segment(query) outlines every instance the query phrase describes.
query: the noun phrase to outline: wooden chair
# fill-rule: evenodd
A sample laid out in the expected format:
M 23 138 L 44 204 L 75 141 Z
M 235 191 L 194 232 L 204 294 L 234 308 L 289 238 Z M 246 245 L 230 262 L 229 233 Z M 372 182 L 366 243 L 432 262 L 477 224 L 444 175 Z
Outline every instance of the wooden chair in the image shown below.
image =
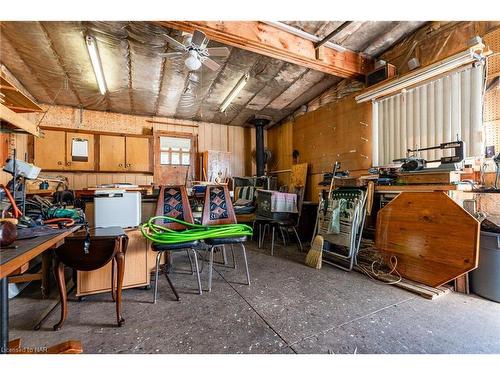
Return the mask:
M 156 216 L 166 216 L 175 218 L 190 223 L 194 223 L 193 217 L 185 186 L 174 185 L 176 186 L 162 186 L 159 193 L 156 211 Z M 190 251 L 194 253 L 194 261 L 197 278 L 199 293 L 201 296 L 202 290 L 200 276 L 199 272 L 197 250 L 200 244 L 198 240 L 171 244 L 157 244 L 153 243 L 152 250 L 157 252 L 156 261 L 153 304 L 157 301 L 157 292 L 158 278 L 161 256 L 165 252 L 186 251 L 190 260 L 192 272 L 193 272 Z M 167 228 L 175 230 L 183 230 L 187 227 L 182 224 L 165 220 L 157 219 L 156 224 L 161 225 Z M 168 275 L 167 269 L 165 269 L 165 276 L 178 302 L 180 298 Z
M 227 185 L 208 185 L 206 188 L 204 206 L 202 216 L 202 224 L 205 225 L 232 224 L 236 224 L 236 218 Z M 247 240 L 247 236 L 239 236 L 237 237 L 216 238 L 204 240 L 205 244 L 209 246 L 210 256 L 209 261 L 208 284 L 208 291 L 211 291 L 213 264 L 213 259 L 214 249 L 219 246 L 230 245 L 233 257 L 233 264 L 236 265 L 235 262 L 233 244 L 239 244 L 242 248 L 245 265 L 247 281 L 247 285 L 250 285 L 250 279 L 246 251 L 244 244 Z

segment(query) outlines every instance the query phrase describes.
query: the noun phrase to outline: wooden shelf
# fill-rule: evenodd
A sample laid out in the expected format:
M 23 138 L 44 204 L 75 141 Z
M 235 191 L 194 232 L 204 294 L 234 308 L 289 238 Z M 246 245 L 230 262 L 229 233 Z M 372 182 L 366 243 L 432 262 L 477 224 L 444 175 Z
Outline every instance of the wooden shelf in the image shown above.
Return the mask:
M 37 104 L 18 89 L 10 82 L 9 82 L 7 78 L 0 74 L 0 91 L 3 95 L 3 102 L 2 104 L 14 112 L 18 113 L 35 112 L 43 112 L 43 109 Z

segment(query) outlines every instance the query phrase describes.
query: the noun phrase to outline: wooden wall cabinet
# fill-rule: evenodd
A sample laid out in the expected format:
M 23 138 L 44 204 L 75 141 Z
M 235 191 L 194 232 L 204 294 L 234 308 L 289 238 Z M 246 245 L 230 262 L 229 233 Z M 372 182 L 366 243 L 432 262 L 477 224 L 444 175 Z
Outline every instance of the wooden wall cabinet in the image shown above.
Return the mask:
M 99 167 L 100 171 L 125 171 L 125 137 L 120 136 L 100 135 L 99 138 Z
M 135 172 L 152 173 L 152 141 L 151 137 L 138 135 L 130 136 L 109 133 L 89 132 L 78 130 L 63 130 L 65 129 L 49 128 L 43 128 L 43 138 L 35 138 L 31 141 L 30 152 L 34 164 L 47 171 L 90 171 L 113 172 Z M 87 140 L 87 158 L 79 160 L 73 156 L 73 143 L 74 139 Z
M 148 264 L 148 254 L 151 250 L 149 241 L 143 237 L 139 229 L 131 229 L 125 231 L 129 238 L 129 241 L 125 257 L 125 267 L 123 285 L 123 289 L 144 286 L 150 285 L 150 274 Z M 81 296 L 106 292 L 111 292 L 111 261 L 108 264 L 98 270 L 90 271 L 77 271 L 77 296 Z
M 118 172 L 150 172 L 150 139 L 145 137 L 122 136 L 100 135 L 99 146 L 99 168 L 101 171 Z
M 126 150 L 125 157 L 126 162 L 125 166 L 128 171 L 139 172 L 150 172 L 150 139 L 141 137 L 131 137 L 127 136 L 125 139 Z
M 62 131 L 48 130 L 43 130 L 44 135 L 43 138 L 34 137 L 34 164 L 44 170 L 66 170 L 66 133 Z
M 66 170 L 73 171 L 92 171 L 95 169 L 94 146 L 94 134 L 88 134 L 82 133 L 66 132 Z M 74 139 L 79 140 L 87 140 L 87 145 L 88 157 L 86 161 L 74 160 L 72 156 L 72 144 Z

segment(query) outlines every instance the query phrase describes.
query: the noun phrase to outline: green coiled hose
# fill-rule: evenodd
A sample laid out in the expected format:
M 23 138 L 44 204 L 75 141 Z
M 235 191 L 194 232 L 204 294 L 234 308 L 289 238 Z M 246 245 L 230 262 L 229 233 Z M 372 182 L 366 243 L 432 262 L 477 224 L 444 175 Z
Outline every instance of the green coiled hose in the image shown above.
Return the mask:
M 228 224 L 207 226 L 203 225 L 190 223 L 174 218 L 166 216 L 156 216 L 151 218 L 140 227 L 141 232 L 144 237 L 155 243 L 162 244 L 174 244 L 198 240 L 213 238 L 221 238 L 247 236 L 252 236 L 253 231 L 250 226 L 243 224 Z M 182 224 L 191 229 L 179 231 L 170 229 L 158 224 L 153 223 L 158 219 L 162 219 Z

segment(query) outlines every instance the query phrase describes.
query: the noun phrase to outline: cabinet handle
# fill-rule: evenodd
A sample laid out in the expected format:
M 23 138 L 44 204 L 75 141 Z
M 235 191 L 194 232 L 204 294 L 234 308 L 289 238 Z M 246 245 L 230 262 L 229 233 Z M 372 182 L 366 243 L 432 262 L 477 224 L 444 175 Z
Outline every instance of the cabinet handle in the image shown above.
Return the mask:
M 121 168 L 123 165 L 121 162 L 118 166 Z
M 131 166 L 130 162 L 128 165 L 127 163 L 127 167 L 131 167 Z
M 69 166 L 71 165 L 71 162 L 66 162 L 66 165 Z
M 62 162 L 60 161 L 59 160 L 57 164 L 59 165 L 62 165 Z

